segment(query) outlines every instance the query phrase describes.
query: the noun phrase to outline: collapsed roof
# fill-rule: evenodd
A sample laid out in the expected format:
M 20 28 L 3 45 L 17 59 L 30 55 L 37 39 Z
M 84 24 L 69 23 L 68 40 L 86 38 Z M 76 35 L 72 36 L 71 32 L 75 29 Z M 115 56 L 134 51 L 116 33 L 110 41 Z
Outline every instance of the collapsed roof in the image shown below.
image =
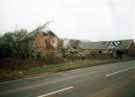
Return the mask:
M 121 49 L 128 49 L 133 42 L 133 40 L 131 39 L 127 40 L 123 40 L 113 41 L 108 41 L 94 42 L 80 42 L 79 44 L 79 48 L 84 49 L 94 49 L 92 50 L 96 49 L 101 49 L 101 50 L 105 49 L 103 50 L 108 49 L 118 49 L 116 50 Z

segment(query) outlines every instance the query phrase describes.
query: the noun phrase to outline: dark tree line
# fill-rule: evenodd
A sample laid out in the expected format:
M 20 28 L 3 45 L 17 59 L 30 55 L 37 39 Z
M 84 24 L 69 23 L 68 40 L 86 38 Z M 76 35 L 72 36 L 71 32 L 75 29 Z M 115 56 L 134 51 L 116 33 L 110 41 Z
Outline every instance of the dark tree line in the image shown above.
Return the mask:
M 28 33 L 27 30 L 23 29 L 20 30 L 12 32 L 8 32 L 4 34 L 4 35 L 0 37 L 0 57 L 14 57 L 27 58 L 33 56 L 30 54 L 32 54 L 31 39 L 32 38 L 28 37 Z

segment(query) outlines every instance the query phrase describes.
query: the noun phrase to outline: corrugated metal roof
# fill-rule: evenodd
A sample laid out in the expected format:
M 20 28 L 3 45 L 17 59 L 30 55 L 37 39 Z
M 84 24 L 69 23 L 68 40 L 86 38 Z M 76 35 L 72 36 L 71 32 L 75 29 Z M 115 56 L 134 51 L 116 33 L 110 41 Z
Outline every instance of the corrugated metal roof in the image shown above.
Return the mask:
M 131 44 L 133 41 L 134 40 L 129 39 L 131 40 L 124 40 L 112 41 L 108 41 L 94 42 L 80 42 L 79 44 L 79 48 L 84 49 L 128 49 Z

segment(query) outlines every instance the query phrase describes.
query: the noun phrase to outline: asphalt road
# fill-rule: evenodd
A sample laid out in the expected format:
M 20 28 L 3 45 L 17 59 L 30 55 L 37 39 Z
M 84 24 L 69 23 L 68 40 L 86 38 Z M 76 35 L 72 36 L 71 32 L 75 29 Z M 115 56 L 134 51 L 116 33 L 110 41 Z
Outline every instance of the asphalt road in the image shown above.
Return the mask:
M 57 73 L 48 75 L 49 76 L 36 77 L 23 79 L 11 81 L 0 83 L 0 97 L 135 97 L 135 61 L 130 61 L 126 62 L 111 64 L 96 66 L 80 69 L 62 72 Z

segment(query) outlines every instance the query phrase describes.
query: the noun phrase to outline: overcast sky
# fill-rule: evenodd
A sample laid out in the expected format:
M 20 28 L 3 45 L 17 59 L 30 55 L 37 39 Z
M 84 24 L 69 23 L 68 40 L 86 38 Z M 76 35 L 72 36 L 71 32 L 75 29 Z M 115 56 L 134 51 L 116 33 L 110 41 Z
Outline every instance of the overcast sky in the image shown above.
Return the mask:
M 113 40 L 135 38 L 135 4 L 134 0 L 0 0 L 0 30 L 1 34 L 3 32 L 12 31 L 16 29 L 25 28 L 29 30 L 30 31 L 36 27 L 41 24 L 43 24 L 48 21 L 53 21 L 49 26 L 49 28 L 53 30 L 59 37 L 66 38 L 71 38 L 87 40 L 95 41 L 106 40 Z

